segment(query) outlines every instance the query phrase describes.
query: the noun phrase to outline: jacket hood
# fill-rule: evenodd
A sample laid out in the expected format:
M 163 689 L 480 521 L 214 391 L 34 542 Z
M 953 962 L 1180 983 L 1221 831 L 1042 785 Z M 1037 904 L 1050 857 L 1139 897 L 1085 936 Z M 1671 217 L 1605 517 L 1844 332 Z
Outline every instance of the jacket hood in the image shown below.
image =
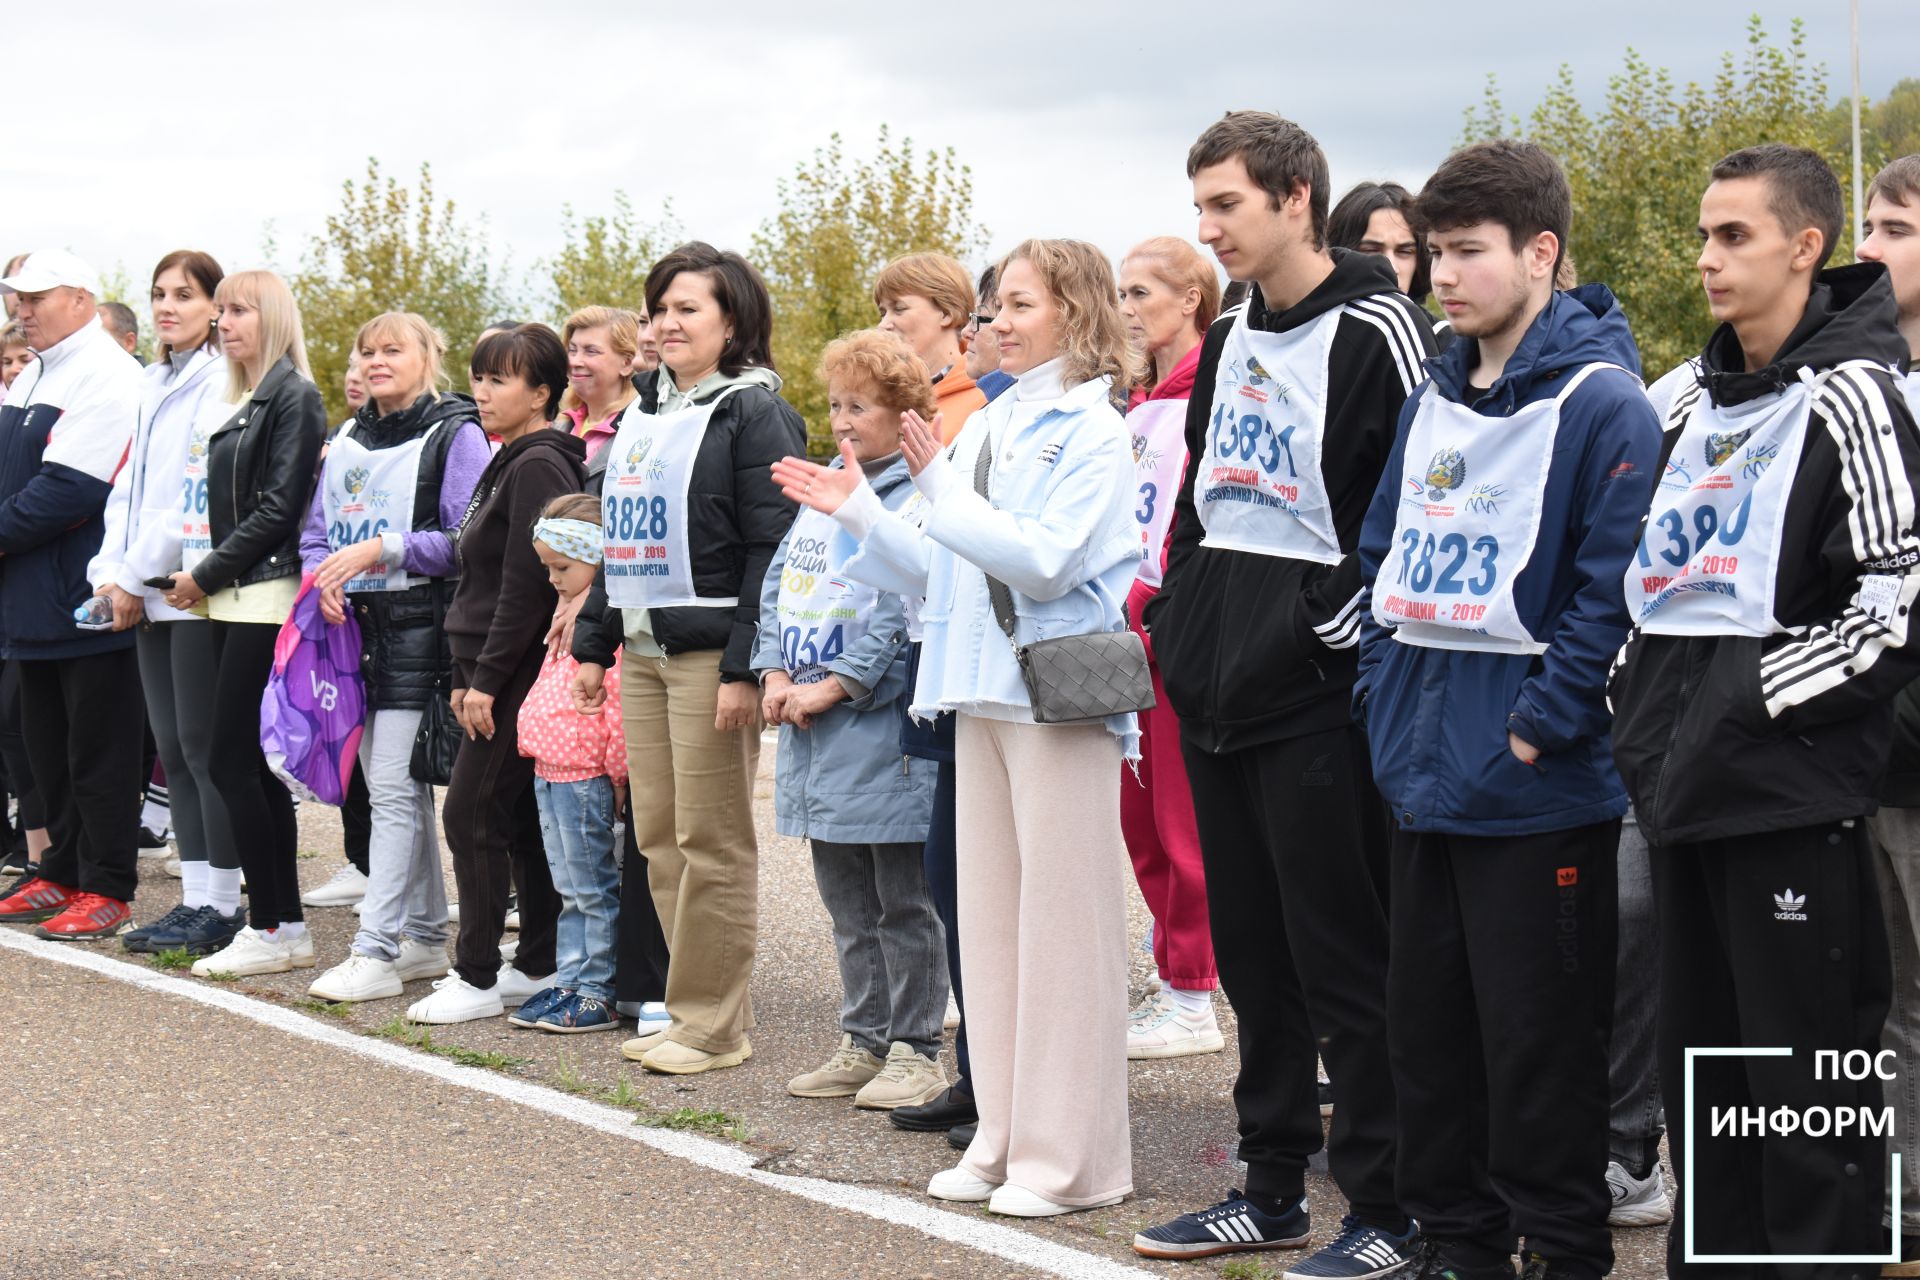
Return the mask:
M 584 463 L 587 441 L 571 434 L 557 421 L 547 428 L 533 430 L 501 448 L 496 456 L 496 461 L 503 462 L 520 458 L 532 452 L 540 450 L 554 450 L 580 463 Z
M 1191 398 L 1203 344 L 1198 342 L 1169 372 L 1166 378 L 1145 396 L 1145 400 L 1179 400 Z
M 1721 325 L 1710 337 L 1695 375 L 1716 405 L 1736 405 L 1778 392 L 1799 379 L 1800 369 L 1828 369 L 1853 358 L 1903 368 L 1910 354 L 1898 329 L 1898 312 L 1890 278 L 1883 263 L 1857 263 L 1820 272 L 1804 313 L 1772 362 L 1758 371 L 1746 372 L 1744 352 L 1730 323 Z
M 1272 332 L 1285 332 L 1305 324 L 1347 303 L 1378 294 L 1398 292 L 1398 278 L 1384 257 L 1334 247 L 1329 251 L 1334 261 L 1334 270 L 1324 281 L 1292 308 L 1278 312 L 1269 310 L 1257 284 L 1252 287 L 1246 304 L 1249 327 Z
M 368 448 L 386 448 L 410 439 L 438 423 L 451 422 L 478 421 L 477 409 L 471 398 L 462 394 L 426 392 L 410 406 L 382 417 L 370 397 L 355 415 L 358 436 Z
M 1587 284 L 1568 291 L 1555 291 L 1529 328 L 1493 386 L 1477 400 L 1469 400 L 1469 376 L 1478 358 L 1478 340 L 1461 337 L 1440 355 L 1426 360 L 1425 367 L 1440 391 L 1450 399 L 1493 415 L 1504 415 L 1539 397 L 1563 374 L 1594 362 L 1615 363 L 1638 376 L 1641 366 L 1637 348 L 1618 300 L 1604 284 Z
M 723 390 L 738 385 L 759 386 L 777 395 L 783 385 L 782 380 L 774 370 L 752 365 L 735 374 L 716 372 L 701 380 L 692 391 L 693 404 L 703 404 L 710 401 Z M 635 379 L 642 405 L 659 406 L 663 381 L 672 377 L 664 365 Z

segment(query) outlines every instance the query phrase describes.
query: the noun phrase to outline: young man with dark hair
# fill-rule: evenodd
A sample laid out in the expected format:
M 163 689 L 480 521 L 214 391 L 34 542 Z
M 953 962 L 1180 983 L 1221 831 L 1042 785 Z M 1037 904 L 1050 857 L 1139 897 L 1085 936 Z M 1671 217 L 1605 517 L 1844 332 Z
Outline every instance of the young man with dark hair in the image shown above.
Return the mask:
M 1822 271 L 1844 217 L 1839 182 L 1815 152 L 1768 143 L 1731 154 L 1716 165 L 1701 202 L 1699 272 L 1717 327 L 1702 354 L 1661 380 L 1650 393 L 1664 412 L 1663 469 L 1625 589 L 1636 628 L 1612 683 L 1615 755 L 1651 848 L 1663 957 L 1659 1065 L 1682 1204 L 1669 1235 L 1670 1274 L 1720 1275 L 1712 1255 L 1869 1255 L 1880 1252 L 1886 1142 L 1863 1124 L 1833 1125 L 1833 1116 L 1878 1116 L 1882 1089 L 1873 1074 L 1822 1068 L 1818 1054 L 1874 1056 L 1889 1006 L 1889 957 L 1865 823 L 1888 754 L 1894 696 L 1920 672 L 1911 611 L 1920 597 L 1920 539 L 1914 534 L 1920 439 L 1893 372 L 1906 357 L 1887 269 L 1871 262 Z M 1686 1058 L 1689 1047 L 1744 1047 L 1753 1055 Z M 1855 1274 L 1857 1265 L 1811 1265 L 1807 1274 Z M 1797 1128 L 1803 1117 L 1822 1117 L 1817 1137 Z M 1732 1118 L 1734 1133 L 1713 1127 L 1716 1115 Z
M 1619 304 L 1602 284 L 1555 292 L 1572 214 L 1569 184 L 1553 157 L 1536 144 L 1499 140 L 1455 151 L 1426 183 L 1417 204 L 1437 296 L 1458 337 L 1401 414 L 1392 459 L 1371 502 L 1360 547 L 1369 590 L 1354 707 L 1372 745 L 1374 773 L 1393 818 L 1388 1026 L 1399 1119 L 1398 1192 L 1424 1236 L 1409 1279 L 1509 1280 L 1521 1241 L 1528 1275 L 1596 1280 L 1612 1267 L 1608 1187 L 1608 1044 L 1614 976 L 1614 859 L 1627 800 L 1609 756 L 1604 688 L 1608 663 L 1629 629 L 1620 585 L 1650 488 L 1659 431 L 1638 377 L 1639 355 Z
M 1885 923 L 1891 944 L 1893 999 L 1880 1044 L 1897 1055 L 1901 1078 L 1912 1083 L 1920 1069 L 1920 684 L 1909 683 L 1896 698 L 1891 757 L 1877 795 L 1881 808 L 1866 821 Z M 1908 359 L 1902 389 L 1910 411 L 1920 418 L 1920 379 L 1913 367 L 1920 359 L 1920 153 L 1899 158 L 1881 170 L 1868 190 L 1864 237 L 1855 251 L 1862 261 L 1880 263 L 1887 269 Z M 1893 1148 L 1902 1154 L 1901 1222 L 1887 1224 L 1899 1227 L 1901 1265 L 1888 1274 L 1920 1275 L 1920 1101 L 1909 1084 L 1895 1113 Z
M 1201 236 L 1230 276 L 1254 285 L 1245 305 L 1218 318 L 1204 339 L 1186 426 L 1191 461 L 1179 496 L 1163 590 L 1146 614 L 1180 730 L 1197 818 L 1218 972 L 1239 1019 L 1240 1072 L 1235 1089 L 1247 1192 L 1137 1234 L 1134 1248 L 1148 1257 L 1189 1258 L 1240 1250 L 1304 1247 L 1310 1238 L 1303 1172 L 1322 1141 L 1315 1052 L 1324 1058 L 1337 1100 L 1328 1145 L 1330 1173 L 1351 1206 L 1339 1232 L 1285 1275 L 1361 1279 L 1403 1266 L 1417 1232 L 1394 1194 L 1395 1101 L 1386 1052 L 1385 814 L 1372 783 L 1365 741 L 1348 714 L 1362 582 L 1356 546 L 1365 509 L 1387 459 L 1396 418 L 1434 344 L 1429 324 L 1382 258 L 1326 248 L 1327 163 L 1315 140 L 1297 125 L 1269 113 L 1238 111 L 1209 127 L 1188 155 Z

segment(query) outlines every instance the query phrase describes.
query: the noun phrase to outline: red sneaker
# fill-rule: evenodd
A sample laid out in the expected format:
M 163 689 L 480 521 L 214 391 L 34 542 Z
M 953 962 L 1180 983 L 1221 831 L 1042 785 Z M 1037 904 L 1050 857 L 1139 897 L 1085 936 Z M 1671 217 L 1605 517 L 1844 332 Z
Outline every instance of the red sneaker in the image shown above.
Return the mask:
M 0 923 L 35 923 L 47 920 L 61 913 L 74 897 L 74 891 L 37 877 L 18 886 L 11 894 L 0 900 Z
M 132 928 L 130 907 L 124 902 L 89 892 L 81 892 L 72 896 L 65 909 L 34 929 L 38 937 L 59 940 L 89 940 L 115 936 Z

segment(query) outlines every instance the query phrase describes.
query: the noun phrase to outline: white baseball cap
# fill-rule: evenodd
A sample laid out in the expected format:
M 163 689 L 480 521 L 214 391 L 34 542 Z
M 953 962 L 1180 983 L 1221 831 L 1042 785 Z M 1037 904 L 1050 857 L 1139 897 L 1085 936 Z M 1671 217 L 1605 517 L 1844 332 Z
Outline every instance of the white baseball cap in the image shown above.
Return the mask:
M 36 252 L 27 257 L 15 274 L 0 279 L 0 293 L 41 293 L 63 285 L 83 290 L 97 298 L 102 291 L 98 273 L 85 261 L 71 252 L 56 249 Z

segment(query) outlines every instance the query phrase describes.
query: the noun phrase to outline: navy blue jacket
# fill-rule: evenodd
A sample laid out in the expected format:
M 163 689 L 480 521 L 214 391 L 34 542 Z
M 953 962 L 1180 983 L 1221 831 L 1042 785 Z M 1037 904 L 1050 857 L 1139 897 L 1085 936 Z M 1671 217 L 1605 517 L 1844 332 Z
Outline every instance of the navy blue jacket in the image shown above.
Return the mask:
M 1651 494 L 1660 445 L 1659 421 L 1635 376 L 1604 370 L 1592 374 L 1563 406 L 1544 493 L 1542 526 L 1530 559 L 1515 581 L 1514 601 L 1521 620 L 1548 649 L 1540 655 L 1456 651 L 1402 644 L 1372 620 L 1370 592 L 1361 609 L 1363 626 L 1354 712 L 1369 733 L 1377 783 L 1400 829 L 1504 837 L 1565 829 L 1620 817 L 1628 803 L 1613 762 L 1605 687 L 1608 667 L 1629 633 L 1622 580 Z M 1639 373 L 1638 351 L 1618 303 L 1603 285 L 1554 294 L 1490 390 L 1471 401 L 1468 382 L 1479 344 L 1464 337 L 1425 366 L 1440 394 L 1487 417 L 1506 416 L 1525 404 L 1552 399 L 1582 366 L 1602 360 Z M 1373 584 L 1393 539 L 1406 440 L 1422 394 L 1416 392 L 1403 407 L 1391 460 L 1367 513 L 1359 548 L 1365 580 Z M 1523 765 L 1509 750 L 1509 731 L 1542 750 L 1535 766 Z

